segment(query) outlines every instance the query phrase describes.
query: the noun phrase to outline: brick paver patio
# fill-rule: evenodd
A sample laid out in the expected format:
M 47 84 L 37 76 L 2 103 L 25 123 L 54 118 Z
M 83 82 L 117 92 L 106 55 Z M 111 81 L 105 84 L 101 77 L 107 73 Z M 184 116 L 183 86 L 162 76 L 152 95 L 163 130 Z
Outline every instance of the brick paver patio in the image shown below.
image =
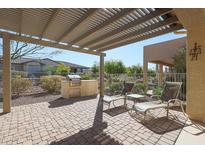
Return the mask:
M 178 116 L 179 120 L 166 120 L 166 112 L 162 109 L 153 111 L 151 116 L 158 117 L 151 120 L 145 124 L 140 123 L 135 114 L 130 114 L 121 106 L 115 108 L 107 109 L 107 106 L 100 103 L 99 98 L 91 98 L 63 99 L 59 96 L 49 102 L 41 102 L 24 105 L 17 105 L 12 108 L 12 112 L 7 114 L 0 114 L 0 144 L 175 144 L 178 137 L 185 124 L 185 118 L 182 113 L 176 110 L 171 110 L 171 113 Z M 39 101 L 33 98 L 32 100 L 27 99 L 27 101 Z M 123 102 L 122 100 L 119 104 L 120 106 Z

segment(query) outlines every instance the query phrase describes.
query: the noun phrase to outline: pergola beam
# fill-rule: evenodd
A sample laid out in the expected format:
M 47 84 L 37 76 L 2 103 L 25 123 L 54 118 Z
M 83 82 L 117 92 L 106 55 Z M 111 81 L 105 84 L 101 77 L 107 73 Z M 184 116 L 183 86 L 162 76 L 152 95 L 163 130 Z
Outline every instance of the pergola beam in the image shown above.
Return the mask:
M 103 43 L 93 47 L 93 48 L 98 50 L 100 48 L 104 47 L 108 45 L 111 45 L 115 43 L 119 42 L 123 39 L 126 39 L 131 38 L 135 36 L 140 35 L 148 31 L 150 31 L 158 28 L 164 26 L 172 24 L 178 22 L 178 18 L 176 16 L 172 16 L 174 17 L 171 17 L 165 20 L 155 24 L 141 29 L 134 32 L 130 32 L 126 34 L 123 36 L 121 36 L 115 39 L 107 41 Z
M 122 11 L 116 14 L 110 18 L 106 21 L 101 24 L 100 24 L 94 28 L 88 31 L 76 38 L 72 41 L 71 40 L 71 44 L 74 44 L 88 37 L 99 30 L 115 22 L 121 18 L 122 18 L 127 15 L 134 11 L 135 10 L 137 9 L 123 9 Z
M 87 50 L 83 49 L 70 46 L 61 44 L 55 43 L 48 41 L 46 41 L 42 40 L 29 37 L 14 35 L 15 34 L 11 34 L 7 33 L 10 35 L 10 40 L 14 40 L 22 42 L 33 43 L 31 44 L 36 44 L 49 47 L 57 48 L 67 50 L 74 51 L 76 52 L 89 54 L 96 55 L 100 56 L 101 54 L 97 52 L 89 50 Z M 2 37 L 3 32 L 0 32 L 0 37 Z
M 5 113 L 9 113 L 11 110 L 11 66 L 10 49 L 10 36 L 9 34 L 4 32 L 3 34 L 2 32 L 3 44 L 3 112 Z
M 60 42 L 66 37 L 73 31 L 79 27 L 79 26 L 83 24 L 91 18 L 89 17 L 93 17 L 91 16 L 96 13 L 98 9 L 89 9 L 87 13 L 81 17 L 80 18 L 79 20 L 78 20 L 65 32 L 55 41 Z
M 98 52 L 102 52 L 108 50 L 110 50 L 114 48 L 120 47 L 126 45 L 127 45 L 141 41 L 147 39 L 158 36 L 172 32 L 178 30 L 182 29 L 184 27 L 180 24 L 177 24 L 177 25 L 170 28 L 168 28 L 164 30 L 160 30 L 156 32 L 149 34 L 139 37 L 128 40 L 123 41 L 123 39 L 121 42 L 111 46 L 99 49 Z
M 107 38 L 119 33 L 123 31 L 125 31 L 131 28 L 143 23 L 159 16 L 161 16 L 168 13 L 172 11 L 172 9 L 168 8 L 164 9 L 161 9 L 154 11 L 151 13 L 136 20 L 132 22 L 120 27 L 121 28 L 115 29 L 112 31 L 96 38 L 94 40 L 88 41 L 88 42 L 81 45 L 82 46 L 91 46 L 96 43 Z
M 54 20 L 55 22 L 56 17 L 57 17 L 61 10 L 62 9 L 55 9 L 48 21 L 44 28 L 43 27 L 43 31 L 41 33 L 40 38 L 42 39 L 44 36 L 47 30 L 53 22 Z

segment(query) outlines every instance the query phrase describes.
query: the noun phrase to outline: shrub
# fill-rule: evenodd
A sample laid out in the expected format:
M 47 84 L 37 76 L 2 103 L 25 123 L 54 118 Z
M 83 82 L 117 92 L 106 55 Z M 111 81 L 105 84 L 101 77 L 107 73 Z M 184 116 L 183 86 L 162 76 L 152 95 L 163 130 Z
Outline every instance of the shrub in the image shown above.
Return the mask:
M 83 74 L 82 76 L 81 74 L 81 79 L 84 80 L 91 80 L 92 79 L 91 75 L 87 74 Z
M 156 95 L 161 95 L 163 89 L 161 88 L 163 87 L 157 87 L 153 89 L 153 94 Z
M 123 84 L 121 83 L 112 83 L 109 87 L 109 91 L 112 95 L 118 93 L 120 93 L 121 89 L 122 91 Z
M 43 89 L 49 92 L 49 93 L 60 92 L 61 86 L 61 80 L 65 79 L 65 77 L 56 75 L 53 75 L 49 76 L 45 76 L 41 77 L 40 82 L 42 89 Z
M 118 77 L 113 77 L 112 80 L 112 82 L 120 82 L 120 78 Z
M 28 76 L 27 72 L 19 71 L 13 71 L 12 69 L 11 74 L 12 78 L 18 78 L 16 77 L 26 78 Z M 1 71 L 0 69 L 0 79 L 2 79 L 3 73 L 2 69 Z
M 65 65 L 66 64 L 61 63 L 63 64 L 59 64 L 56 69 L 56 74 L 64 76 L 67 76 L 70 71 L 70 67 Z
M 15 78 L 19 77 L 24 78 L 26 78 L 28 76 L 27 72 L 19 71 L 12 71 L 12 77 Z
M 146 91 L 145 85 L 142 83 L 135 83 L 135 84 L 132 91 L 134 92 L 132 93 L 145 94 L 145 89 Z
M 32 81 L 30 81 L 30 80 L 19 77 L 15 77 L 17 78 L 13 78 L 11 81 L 12 93 L 17 95 L 18 97 L 20 94 L 20 93 L 24 92 L 29 89 L 32 85 Z

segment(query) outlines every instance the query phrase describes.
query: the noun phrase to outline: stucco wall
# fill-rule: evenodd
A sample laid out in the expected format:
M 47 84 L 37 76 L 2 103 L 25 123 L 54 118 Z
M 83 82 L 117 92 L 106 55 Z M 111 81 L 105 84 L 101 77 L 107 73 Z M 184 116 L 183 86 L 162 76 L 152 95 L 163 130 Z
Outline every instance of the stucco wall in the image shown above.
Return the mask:
M 202 45 L 202 54 L 198 56 L 198 60 L 196 61 L 191 61 L 191 58 L 188 53 L 187 55 L 187 82 L 187 104 L 188 102 L 187 108 L 187 112 L 190 117 L 194 119 L 199 120 L 205 121 L 205 39 L 204 35 L 202 35 L 201 36 L 202 30 L 194 30 L 188 32 L 188 51 L 193 48 L 195 42 L 196 42 L 200 45 Z M 204 31 L 203 33 L 205 34 L 205 30 L 203 30 Z
M 188 31 L 187 40 L 187 72 L 187 114 L 188 114 L 190 118 L 197 120 L 202 121 L 205 123 L 205 28 L 204 30 L 205 24 L 205 15 L 204 13 L 205 9 L 201 9 L 197 8 L 198 9 L 175 9 L 176 14 L 180 21 L 187 30 Z M 194 42 L 201 46 L 201 53 L 198 57 L 198 60 L 191 60 L 191 56 L 189 54 L 191 48 L 192 50 L 194 46 Z

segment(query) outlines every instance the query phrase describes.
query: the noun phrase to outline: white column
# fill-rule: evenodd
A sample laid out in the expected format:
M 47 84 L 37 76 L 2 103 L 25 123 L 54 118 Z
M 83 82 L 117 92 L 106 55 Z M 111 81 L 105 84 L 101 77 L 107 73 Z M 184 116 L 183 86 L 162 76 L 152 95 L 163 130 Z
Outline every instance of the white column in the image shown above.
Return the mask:
M 100 96 L 103 97 L 104 95 L 104 59 L 105 55 L 103 54 L 101 54 L 100 57 Z
M 11 110 L 11 71 L 10 54 L 10 37 L 8 33 L 4 33 L 2 34 L 3 42 L 3 112 L 6 113 L 10 112 Z

